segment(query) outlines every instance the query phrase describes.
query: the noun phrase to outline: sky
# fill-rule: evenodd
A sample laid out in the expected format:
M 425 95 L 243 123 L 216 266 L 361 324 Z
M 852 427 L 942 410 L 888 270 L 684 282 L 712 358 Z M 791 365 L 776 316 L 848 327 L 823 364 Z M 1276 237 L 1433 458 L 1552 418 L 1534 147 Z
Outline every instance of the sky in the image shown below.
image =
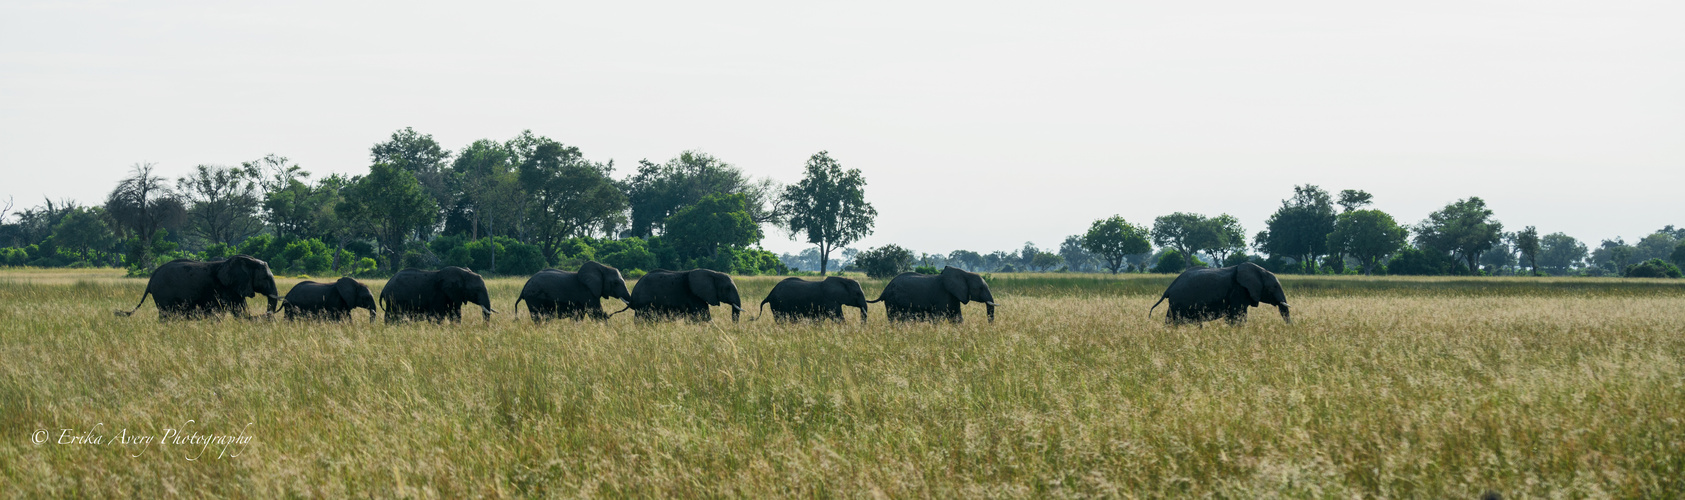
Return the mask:
M 686 150 L 703 150 L 755 176 L 795 183 L 807 158 L 820 150 L 866 176 L 866 198 L 880 212 L 872 235 L 852 245 L 863 249 L 893 242 L 918 252 L 1052 247 L 1114 213 L 1139 224 L 1176 211 L 1234 215 L 1254 234 L 1297 184 L 1369 191 L 1380 208 L 1407 225 L 1460 198 L 1481 196 L 1507 228 L 1567 233 L 1590 243 L 1619 236 L 1631 242 L 1665 225 L 1685 223 L 1685 2 L 1627 2 L 1061 2 L 1057 5 L 968 2 L 725 3 L 699 2 L 389 3 L 343 2 L 8 2 L 0 3 L 0 203 L 10 195 L 21 209 L 47 198 L 99 203 L 132 164 L 150 161 L 171 178 L 201 164 L 235 165 L 275 152 L 316 173 L 366 173 L 370 146 L 406 126 L 431 135 L 452 151 L 483 138 L 506 140 L 526 129 L 580 148 L 592 161 L 614 160 L 618 177 L 631 173 L 639 159 L 664 161 Z M 808 246 L 769 228 L 766 249 L 792 253 Z

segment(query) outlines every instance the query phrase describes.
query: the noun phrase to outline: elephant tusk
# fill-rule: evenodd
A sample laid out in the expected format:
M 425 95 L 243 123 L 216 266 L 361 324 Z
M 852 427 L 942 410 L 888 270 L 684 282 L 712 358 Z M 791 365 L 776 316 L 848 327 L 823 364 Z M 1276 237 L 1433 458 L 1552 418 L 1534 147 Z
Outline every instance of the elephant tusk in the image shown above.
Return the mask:
M 998 305 L 994 302 L 985 302 L 986 305 L 991 306 L 996 306 Z
M 734 304 L 731 304 L 731 307 L 736 311 L 744 311 L 744 309 Z

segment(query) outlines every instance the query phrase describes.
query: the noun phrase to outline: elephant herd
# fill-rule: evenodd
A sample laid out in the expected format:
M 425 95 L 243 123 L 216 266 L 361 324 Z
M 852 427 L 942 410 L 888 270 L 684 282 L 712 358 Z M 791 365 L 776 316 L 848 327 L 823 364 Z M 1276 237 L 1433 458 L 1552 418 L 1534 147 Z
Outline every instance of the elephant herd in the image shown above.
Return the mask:
M 367 286 L 347 276 L 332 283 L 299 282 L 282 298 L 267 263 L 247 255 L 209 261 L 179 259 L 160 266 L 152 275 L 136 309 L 116 313 L 128 317 L 151 295 L 162 319 L 217 317 L 225 313 L 245 317 L 245 300 L 260 294 L 267 298 L 269 315 L 280 309 L 287 318 L 348 319 L 355 308 L 368 309 L 370 323 L 382 309 L 388 322 L 404 320 L 461 321 L 462 306 L 475 304 L 488 322 L 495 312 L 483 277 L 467 269 L 452 266 L 436 271 L 405 269 L 390 277 L 377 300 Z M 729 305 L 735 323 L 744 309 L 738 290 L 730 275 L 704 269 L 684 271 L 657 270 L 642 276 L 630 290 L 617 269 L 592 261 L 573 272 L 547 268 L 528 278 L 513 306 L 525 302 L 534 323 L 559 318 L 603 320 L 630 309 L 639 321 L 678 319 L 710 321 L 712 306 Z M 810 319 L 844 320 L 843 306 L 856 307 L 864 324 L 870 303 L 882 303 L 893 322 L 928 320 L 964 321 L 961 306 L 975 301 L 985 305 L 989 321 L 994 322 L 996 303 L 988 284 L 977 274 L 949 266 L 937 274 L 904 273 L 891 279 L 877 298 L 869 301 L 857 280 L 832 276 L 816 282 L 793 277 L 778 282 L 763 301 L 755 319 L 770 305 L 776 322 Z M 1166 323 L 1195 323 L 1222 318 L 1232 323 L 1244 321 L 1248 308 L 1264 304 L 1276 305 L 1284 321 L 1291 321 L 1285 294 L 1275 276 L 1257 265 L 1248 263 L 1219 269 L 1193 268 L 1180 275 L 1158 300 L 1170 302 Z M 601 299 L 618 299 L 627 305 L 610 314 L 601 307 Z

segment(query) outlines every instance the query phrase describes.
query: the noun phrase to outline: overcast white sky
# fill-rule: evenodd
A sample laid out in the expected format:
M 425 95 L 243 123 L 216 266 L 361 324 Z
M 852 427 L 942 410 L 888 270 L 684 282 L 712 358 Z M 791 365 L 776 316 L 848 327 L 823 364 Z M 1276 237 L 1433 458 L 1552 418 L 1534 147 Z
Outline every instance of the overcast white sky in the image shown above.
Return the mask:
M 1685 3 L 1673 2 L 1207 2 L 1100 2 L 1058 5 L 883 2 L 737 4 L 592 2 L 588 5 L 473 3 L 229 2 L 8 2 L 0 4 L 0 191 L 28 207 L 49 196 L 97 204 L 132 163 L 155 162 L 172 178 L 201 163 L 233 165 L 274 152 L 314 172 L 366 173 L 369 146 L 405 126 L 429 133 L 453 151 L 479 138 L 509 139 L 525 128 L 581 148 L 592 160 L 614 160 L 624 176 L 641 157 L 661 162 L 688 148 L 706 151 L 755 175 L 794 182 L 806 157 L 820 150 L 866 174 L 868 199 L 880 212 L 875 233 L 855 247 L 896 243 L 922 252 L 1050 247 L 1112 213 L 1141 224 L 1173 211 L 1234 214 L 1254 234 L 1296 183 L 1367 190 L 1402 223 L 1414 223 L 1448 202 L 1472 195 L 1484 197 L 1506 227 L 1532 226 L 1589 240 L 1624 236 L 1630 242 L 1666 224 L 1685 222 Z M 770 230 L 767 249 L 793 252 L 804 246 Z

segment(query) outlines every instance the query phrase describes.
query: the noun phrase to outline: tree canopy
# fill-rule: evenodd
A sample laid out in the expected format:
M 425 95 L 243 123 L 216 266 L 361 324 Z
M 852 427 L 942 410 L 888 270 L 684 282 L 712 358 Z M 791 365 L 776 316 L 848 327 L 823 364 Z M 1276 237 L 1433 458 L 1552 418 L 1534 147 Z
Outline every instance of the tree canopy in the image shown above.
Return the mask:
M 1082 239 L 1082 247 L 1104 260 L 1107 267 L 1114 275 L 1125 265 L 1127 255 L 1149 253 L 1152 249 L 1148 239 L 1150 232 L 1145 228 L 1128 222 L 1118 215 L 1095 221 Z
M 803 179 L 799 183 L 785 187 L 781 200 L 789 214 L 787 226 L 793 237 L 804 234 L 807 242 L 818 246 L 820 257 L 820 275 L 826 274 L 830 252 L 870 234 L 878 212 L 864 198 L 865 179 L 858 169 L 845 170 L 824 151 L 812 155 L 807 162 Z

